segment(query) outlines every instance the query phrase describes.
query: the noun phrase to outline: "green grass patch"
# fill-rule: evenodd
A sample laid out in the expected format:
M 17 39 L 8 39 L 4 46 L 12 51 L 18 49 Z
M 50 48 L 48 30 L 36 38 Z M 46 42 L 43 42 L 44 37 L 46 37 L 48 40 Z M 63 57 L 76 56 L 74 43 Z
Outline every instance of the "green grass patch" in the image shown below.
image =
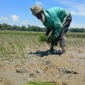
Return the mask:
M 27 54 L 31 51 L 33 51 L 30 49 L 36 49 L 36 52 L 40 47 L 40 46 L 42 47 L 43 46 L 48 43 L 46 43 L 47 37 L 45 36 L 45 32 L 36 32 L 20 31 L 2 31 L 4 30 L 0 31 L 0 57 L 4 58 L 15 57 L 22 58 L 26 58 Z M 85 45 L 85 33 L 76 33 L 68 32 L 66 36 L 67 36 L 67 46 L 70 50 L 70 47 L 77 48 L 84 47 Z M 48 46 L 47 44 L 46 46 Z
M 82 32 L 67 32 L 66 37 L 77 38 L 85 38 L 85 32 L 81 33 Z
M 39 35 L 39 41 L 42 42 L 46 42 L 47 41 L 47 37 L 43 34 Z
M 29 82 L 25 84 L 23 85 L 56 85 L 56 83 L 54 82 Z

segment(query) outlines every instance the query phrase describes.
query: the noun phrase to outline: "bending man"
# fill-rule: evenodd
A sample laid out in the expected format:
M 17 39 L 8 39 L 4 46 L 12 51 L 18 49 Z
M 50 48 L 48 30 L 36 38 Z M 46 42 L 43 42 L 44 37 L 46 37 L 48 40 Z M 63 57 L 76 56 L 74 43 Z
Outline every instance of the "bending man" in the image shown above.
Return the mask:
M 34 6 L 30 8 L 32 12 L 32 14 L 40 20 L 41 20 L 41 21 L 46 28 L 47 30 L 46 35 L 47 37 L 49 33 L 52 32 L 50 37 L 48 38 L 47 42 L 50 43 L 51 43 L 51 45 L 50 50 L 53 51 L 54 50 L 54 46 L 57 46 L 58 42 L 60 43 L 60 47 L 62 48 L 62 52 L 65 53 L 66 53 L 66 36 L 65 36 L 67 32 L 69 27 L 72 20 L 72 18 L 70 12 L 69 12 L 66 10 L 62 8 L 58 7 L 54 7 L 47 10 L 44 10 L 41 6 L 37 5 Z

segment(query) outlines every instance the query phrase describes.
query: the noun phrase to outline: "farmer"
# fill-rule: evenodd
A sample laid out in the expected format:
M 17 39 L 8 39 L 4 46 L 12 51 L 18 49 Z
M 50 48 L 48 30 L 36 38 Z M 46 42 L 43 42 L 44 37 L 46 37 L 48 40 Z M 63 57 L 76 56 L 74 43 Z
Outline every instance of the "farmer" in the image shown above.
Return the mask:
M 33 12 L 31 13 L 40 20 L 46 28 L 47 29 L 46 34 L 47 37 L 48 35 L 51 31 L 51 36 L 48 38 L 47 43 L 51 43 L 50 50 L 51 51 L 55 50 L 54 49 L 54 46 L 58 46 L 57 45 L 59 41 L 60 46 L 62 49 L 62 53 L 66 53 L 66 36 L 65 35 L 68 30 L 69 27 L 72 20 L 72 18 L 70 12 L 69 12 L 62 8 L 58 7 L 54 7 L 47 10 L 44 10 L 41 6 L 37 5 L 34 6 L 29 9 Z

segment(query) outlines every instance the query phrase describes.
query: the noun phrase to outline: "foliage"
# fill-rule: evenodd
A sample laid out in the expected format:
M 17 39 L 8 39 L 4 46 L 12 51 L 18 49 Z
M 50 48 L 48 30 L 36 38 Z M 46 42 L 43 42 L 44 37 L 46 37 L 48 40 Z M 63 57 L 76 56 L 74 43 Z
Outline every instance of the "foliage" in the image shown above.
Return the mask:
M 37 31 L 41 32 L 39 31 L 43 32 L 46 31 L 46 28 L 42 28 L 37 26 L 32 26 L 28 25 L 27 27 L 23 25 L 24 26 L 19 27 L 21 26 L 15 26 L 17 25 L 12 26 L 5 23 L 1 24 L 0 25 L 0 30 L 10 30 L 23 31 Z
M 23 85 L 57 85 L 53 82 L 29 82 L 25 84 Z
M 44 42 L 47 41 L 47 37 L 43 34 L 39 35 L 39 40 L 40 42 Z
M 5 23 L 1 24 L 0 25 L 0 30 L 10 30 L 23 31 L 30 31 L 41 32 L 45 32 L 46 30 L 46 28 L 42 28 L 37 26 L 32 26 L 30 25 L 26 26 L 24 25 L 20 27 L 21 26 L 15 26 L 17 25 L 12 26 Z M 70 28 L 69 31 L 72 32 L 85 32 L 85 29 L 83 28 Z
M 85 29 L 83 28 L 70 28 L 69 31 L 72 32 L 85 32 Z
M 74 32 L 76 33 L 72 32 L 67 32 L 66 37 L 79 38 L 85 38 L 85 32 L 81 33 L 83 32 Z
M 34 32 L 34 36 L 32 32 L 31 33 L 19 31 L 0 31 L 0 57 L 5 58 L 11 57 L 26 58 L 27 52 L 26 47 L 33 48 L 35 44 L 36 42 L 37 44 L 37 33 L 35 34 Z M 33 42 L 34 39 L 35 42 Z
M 10 31 L 4 30 L 6 31 L 0 30 L 0 57 L 4 58 L 15 57 L 22 58 L 26 58 L 26 56 L 31 49 L 37 49 L 36 51 L 38 50 L 39 46 L 40 45 L 45 44 L 44 40 L 45 42 L 47 38 L 48 37 L 46 37 L 44 32 L 35 32 L 21 31 Z M 73 46 L 74 47 L 81 47 L 85 46 L 85 33 L 78 33 L 68 32 L 66 36 L 67 36 L 67 47 Z M 41 44 L 39 43 L 43 43 Z

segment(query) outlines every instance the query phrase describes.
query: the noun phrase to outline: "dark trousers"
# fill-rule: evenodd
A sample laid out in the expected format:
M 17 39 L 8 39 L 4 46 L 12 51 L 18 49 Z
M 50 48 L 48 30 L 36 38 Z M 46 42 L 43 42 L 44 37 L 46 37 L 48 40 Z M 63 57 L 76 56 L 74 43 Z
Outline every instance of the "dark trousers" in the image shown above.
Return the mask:
M 65 47 L 66 45 L 66 41 L 65 36 L 67 32 L 69 27 L 72 20 L 72 18 L 71 13 L 66 19 L 65 23 L 63 25 L 63 29 L 58 38 L 52 41 L 51 44 L 51 50 L 54 46 L 58 46 L 57 45 L 60 40 L 60 47 Z M 53 35 L 53 32 L 52 33 Z

